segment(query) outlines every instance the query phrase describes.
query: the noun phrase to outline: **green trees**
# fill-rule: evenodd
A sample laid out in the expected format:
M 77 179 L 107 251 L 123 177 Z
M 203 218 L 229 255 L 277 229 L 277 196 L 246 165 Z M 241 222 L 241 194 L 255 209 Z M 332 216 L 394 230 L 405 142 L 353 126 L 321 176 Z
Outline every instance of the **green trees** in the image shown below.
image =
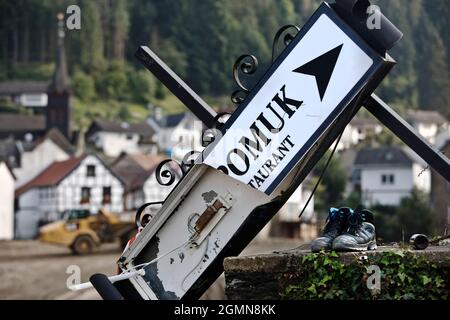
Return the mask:
M 134 71 L 142 68 L 133 55 L 139 45 L 148 45 L 200 94 L 216 96 L 229 95 L 234 88 L 231 73 L 233 63 L 238 56 L 245 53 L 253 54 L 259 58 L 260 68 L 254 79 L 259 78 L 270 63 L 273 37 L 278 28 L 286 24 L 295 24 L 301 26 L 322 1 L 318 0 L 174 0 L 168 1 L 146 0 L 41 0 L 0 1 L 0 79 L 31 79 L 22 69 L 37 69 L 36 65 L 53 63 L 56 43 L 56 12 L 64 12 L 69 4 L 78 4 L 81 9 L 81 30 L 66 30 L 66 46 L 70 73 L 82 82 L 75 90 L 78 95 L 87 91 L 79 88 L 86 85 L 86 81 L 94 81 L 96 93 L 88 92 L 89 99 L 98 95 L 102 98 L 128 98 L 138 102 L 147 101 L 151 98 L 145 90 L 149 82 L 139 87 Z M 437 109 L 450 118 L 450 37 L 448 31 L 450 24 L 448 17 L 450 11 L 447 0 L 415 0 L 381 1 L 373 0 L 394 23 L 404 32 L 405 36 L 390 53 L 398 60 L 398 64 L 379 88 L 379 94 L 402 112 L 414 108 Z M 164 90 L 150 89 L 160 97 L 164 97 Z M 125 67 L 117 68 L 116 63 L 123 63 Z M 106 78 L 107 84 L 99 83 Z
M 432 235 L 433 229 L 433 213 L 429 206 L 426 195 L 415 189 L 411 194 L 411 196 L 402 200 L 399 206 L 394 207 L 384 206 L 375 206 L 373 209 L 375 216 L 375 221 L 377 229 L 377 237 L 381 238 L 383 242 L 402 241 L 408 241 L 411 235 L 418 233 Z
M 347 174 L 342 166 L 338 155 L 335 154 L 328 167 L 324 175 L 320 186 L 317 190 L 315 199 L 316 207 L 319 211 L 327 212 L 329 207 L 337 207 L 341 205 L 346 186 L 347 178 Z M 319 177 L 323 170 L 330 155 L 330 151 L 328 151 L 322 158 L 313 170 L 314 177 Z

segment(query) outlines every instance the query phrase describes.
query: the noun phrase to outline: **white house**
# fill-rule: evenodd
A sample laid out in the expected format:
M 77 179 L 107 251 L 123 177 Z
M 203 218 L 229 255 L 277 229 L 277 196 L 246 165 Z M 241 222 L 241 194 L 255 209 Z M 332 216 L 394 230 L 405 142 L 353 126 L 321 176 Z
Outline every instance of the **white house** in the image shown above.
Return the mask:
M 160 185 L 155 176 L 155 171 L 160 162 L 166 158 L 160 155 L 124 155 L 118 159 L 112 164 L 112 168 L 125 182 L 125 189 L 124 200 L 126 210 L 135 210 L 145 203 L 164 201 L 167 196 L 173 188 L 181 176 L 179 169 L 169 163 L 165 165 L 164 169 L 171 168 L 175 175 L 176 179 L 172 185 L 168 186 Z M 164 182 L 167 180 L 163 178 Z
M 69 159 L 74 152 L 74 148 L 57 128 L 53 128 L 42 138 L 35 141 L 16 142 L 20 152 L 20 164 L 13 169 L 15 175 L 17 179 L 16 184 L 16 188 L 21 186 L 36 176 L 51 164 L 56 161 L 63 161 Z
M 201 142 L 203 126 L 202 122 L 196 118 L 192 113 L 184 113 L 169 115 L 162 115 L 159 108 L 156 108 L 153 116 L 148 119 L 149 125 L 153 128 L 156 133 L 156 138 L 160 151 L 174 159 L 181 160 L 185 154 L 192 150 L 198 151 L 202 151 L 203 149 Z
M 0 240 L 12 240 L 14 237 L 14 183 L 15 178 L 13 173 L 5 161 L 0 161 L 0 193 L 1 197 L 0 206 Z
M 374 117 L 367 117 L 355 116 L 346 127 L 343 133 L 340 141 L 338 145 L 338 150 L 340 151 L 345 150 L 357 145 L 371 135 L 375 135 L 380 133 L 384 130 L 382 126 Z
M 37 235 L 39 225 L 46 222 L 50 222 L 59 219 L 65 210 L 76 209 L 86 209 L 93 213 L 97 213 L 99 209 L 104 208 L 109 211 L 119 213 L 123 211 L 123 201 L 124 183 L 98 156 L 91 154 L 87 154 L 77 157 L 73 157 L 65 161 L 55 162 L 30 181 L 16 190 L 16 237 L 24 239 L 32 238 Z
M 441 133 L 449 130 L 449 125 L 447 120 L 440 113 L 436 111 L 416 110 L 409 110 L 406 119 L 420 134 L 432 144 L 436 144 L 436 137 Z
M 154 135 L 155 133 L 151 126 L 145 122 L 139 123 L 118 122 L 103 120 L 95 120 L 90 127 L 86 135 L 87 137 L 87 141 L 93 144 L 107 156 L 116 157 L 123 153 L 133 154 L 144 153 L 156 153 L 157 147 L 154 141 Z
M 0 82 L 0 96 L 5 97 L 9 99 L 13 102 L 21 105 L 27 107 L 37 108 L 41 108 L 46 107 L 48 102 L 48 98 L 47 93 L 49 84 L 48 82 L 24 81 L 10 81 L 8 82 Z
M 409 196 L 415 187 L 425 192 L 430 192 L 430 173 L 425 170 L 420 174 L 425 167 L 423 162 L 417 162 L 415 157 L 410 151 L 406 151 L 399 147 L 389 147 L 369 148 L 359 150 L 356 157 L 354 165 L 353 183 L 356 190 L 361 192 L 362 201 L 365 206 L 371 206 L 376 204 L 387 205 L 399 205 L 402 199 Z

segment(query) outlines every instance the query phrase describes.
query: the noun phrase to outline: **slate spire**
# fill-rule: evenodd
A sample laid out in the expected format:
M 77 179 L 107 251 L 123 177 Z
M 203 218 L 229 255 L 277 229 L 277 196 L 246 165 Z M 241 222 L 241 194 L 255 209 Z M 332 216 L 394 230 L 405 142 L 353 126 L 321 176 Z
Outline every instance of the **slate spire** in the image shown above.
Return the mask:
M 69 87 L 69 79 L 68 75 L 66 58 L 64 40 L 65 36 L 64 27 L 64 16 L 61 12 L 57 16 L 58 20 L 57 43 L 56 60 L 55 64 L 55 68 L 52 80 L 49 89 L 50 92 L 55 92 L 60 93 L 68 91 Z

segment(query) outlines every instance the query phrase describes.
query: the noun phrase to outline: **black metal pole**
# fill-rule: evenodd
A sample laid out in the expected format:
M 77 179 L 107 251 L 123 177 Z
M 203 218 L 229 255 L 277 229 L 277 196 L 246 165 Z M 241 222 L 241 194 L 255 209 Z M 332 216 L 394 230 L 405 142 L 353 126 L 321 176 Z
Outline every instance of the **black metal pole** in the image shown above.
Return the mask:
M 408 123 L 396 113 L 393 109 L 373 93 L 370 98 L 364 104 L 367 110 L 370 112 L 381 122 L 403 141 L 407 145 L 414 151 L 434 169 L 448 181 L 450 182 L 450 160 L 444 155 L 437 150 L 430 144 Z
M 195 116 L 205 124 L 208 128 L 212 127 L 215 121 L 216 112 L 199 96 L 171 69 L 152 51 L 147 46 L 141 46 L 137 51 L 135 55 L 138 60 L 150 71 L 187 107 L 193 112 Z
M 97 273 L 93 275 L 89 279 L 93 286 L 104 300 L 122 300 L 124 299 L 120 292 L 117 289 L 111 282 L 106 275 L 98 273 Z

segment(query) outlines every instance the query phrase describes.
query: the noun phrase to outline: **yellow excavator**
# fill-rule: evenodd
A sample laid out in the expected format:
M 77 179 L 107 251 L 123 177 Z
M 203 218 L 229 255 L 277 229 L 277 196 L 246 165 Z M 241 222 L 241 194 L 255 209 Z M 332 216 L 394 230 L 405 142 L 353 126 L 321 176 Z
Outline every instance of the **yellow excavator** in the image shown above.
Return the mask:
M 137 228 L 134 222 L 123 221 L 116 215 L 110 213 L 103 209 L 96 214 L 92 214 L 87 210 L 68 210 L 63 213 L 63 219 L 43 226 L 40 229 L 39 240 L 43 242 L 62 245 L 66 246 L 71 249 L 72 253 L 78 255 L 85 255 L 93 252 L 95 248 L 99 246 L 103 243 L 111 243 L 119 240 L 123 249 L 129 240 L 136 232 Z

